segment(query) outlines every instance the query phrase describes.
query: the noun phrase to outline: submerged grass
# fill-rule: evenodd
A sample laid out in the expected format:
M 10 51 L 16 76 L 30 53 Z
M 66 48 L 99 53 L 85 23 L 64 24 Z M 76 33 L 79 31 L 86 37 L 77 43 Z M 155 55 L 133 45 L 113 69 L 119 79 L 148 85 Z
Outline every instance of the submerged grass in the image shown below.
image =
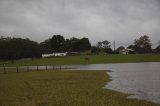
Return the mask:
M 125 94 L 106 89 L 103 88 L 106 83 L 106 82 L 110 81 L 109 78 L 108 74 L 106 74 L 106 71 L 53 71 L 49 70 L 51 71 L 41 71 L 17 73 L 1 74 L 0 75 L 0 105 L 9 106 L 160 106 L 160 105 L 148 102 L 142 100 L 130 99 L 126 99 L 127 95 L 128 94 Z

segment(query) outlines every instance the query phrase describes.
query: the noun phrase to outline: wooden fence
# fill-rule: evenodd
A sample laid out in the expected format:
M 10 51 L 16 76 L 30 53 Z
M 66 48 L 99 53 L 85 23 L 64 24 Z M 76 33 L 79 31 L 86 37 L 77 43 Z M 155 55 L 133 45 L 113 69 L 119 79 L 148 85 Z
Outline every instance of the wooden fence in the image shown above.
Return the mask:
M 40 66 L 38 65 L 36 66 L 22 66 L 10 67 L 2 66 L 1 65 L 0 70 L 1 75 L 3 72 L 3 74 L 12 73 L 10 72 L 14 73 L 17 72 L 15 73 L 24 72 L 36 71 L 43 70 L 57 70 L 66 69 L 70 69 L 66 66 L 46 66 L 48 65 L 44 66 Z

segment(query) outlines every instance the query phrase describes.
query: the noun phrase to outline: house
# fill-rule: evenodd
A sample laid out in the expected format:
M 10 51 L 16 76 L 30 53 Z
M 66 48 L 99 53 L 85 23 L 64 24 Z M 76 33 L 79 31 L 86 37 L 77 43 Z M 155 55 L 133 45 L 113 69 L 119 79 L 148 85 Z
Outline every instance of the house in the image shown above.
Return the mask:
M 134 50 L 126 48 L 127 49 L 124 49 L 118 52 L 121 54 L 133 54 L 134 52 Z

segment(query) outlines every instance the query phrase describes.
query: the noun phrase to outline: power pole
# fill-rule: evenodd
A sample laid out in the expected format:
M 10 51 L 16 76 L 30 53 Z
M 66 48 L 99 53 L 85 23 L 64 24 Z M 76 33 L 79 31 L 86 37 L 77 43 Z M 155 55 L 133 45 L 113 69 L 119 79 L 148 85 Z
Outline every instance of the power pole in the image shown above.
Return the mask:
M 115 40 L 114 42 L 114 53 L 115 51 Z

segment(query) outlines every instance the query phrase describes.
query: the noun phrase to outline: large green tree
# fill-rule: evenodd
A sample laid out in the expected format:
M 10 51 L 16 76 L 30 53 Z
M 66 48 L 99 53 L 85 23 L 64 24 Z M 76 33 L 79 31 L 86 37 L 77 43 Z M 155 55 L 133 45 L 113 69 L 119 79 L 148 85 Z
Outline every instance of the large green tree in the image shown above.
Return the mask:
M 145 35 L 143 37 L 142 35 L 139 39 L 135 39 L 134 42 L 134 48 L 137 53 L 151 53 L 152 51 L 151 45 L 152 47 L 151 40 L 150 41 L 149 36 Z
M 85 37 L 81 39 L 80 40 L 78 43 L 78 47 L 79 51 L 83 51 L 90 50 L 91 49 L 91 45 L 88 39 L 89 38 L 85 38 Z
M 69 52 L 76 52 L 80 51 L 79 48 L 79 43 L 80 39 L 73 37 L 70 39 L 69 40 L 69 44 L 68 45 L 70 49 L 66 50 Z
M 110 42 L 108 40 L 105 40 L 101 42 L 100 40 L 99 42 L 97 43 L 97 48 L 99 48 L 99 52 L 102 52 L 102 53 L 105 52 L 105 53 L 112 53 L 111 45 Z M 98 49 L 97 50 L 98 50 Z
M 86 51 L 91 49 L 91 45 L 88 38 L 84 38 L 80 39 L 73 37 L 70 39 L 66 39 L 65 42 L 65 48 L 67 49 L 64 49 L 68 52 L 81 52 Z
M 63 36 L 59 35 L 53 35 L 53 37 L 51 39 L 51 48 L 52 52 L 64 52 L 64 48 L 65 40 Z
M 51 46 L 51 39 L 48 39 L 40 43 L 41 52 L 44 54 L 51 53 L 52 53 Z

